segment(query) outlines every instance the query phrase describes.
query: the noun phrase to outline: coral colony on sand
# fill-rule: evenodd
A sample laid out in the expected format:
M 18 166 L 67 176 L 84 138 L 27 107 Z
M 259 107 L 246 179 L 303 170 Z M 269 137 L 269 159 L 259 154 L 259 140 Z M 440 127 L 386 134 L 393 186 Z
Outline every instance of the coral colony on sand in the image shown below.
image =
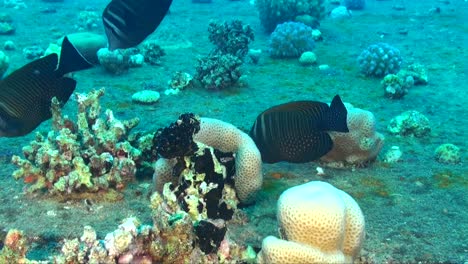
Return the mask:
M 38 133 L 35 140 L 23 149 L 24 158 L 17 156 L 12 156 L 12 162 L 19 167 L 13 174 L 14 179 L 21 179 L 28 184 L 27 191 L 32 192 L 44 190 L 54 194 L 71 195 L 78 192 L 95 192 L 100 190 L 119 189 L 123 188 L 128 181 L 134 180 L 138 165 L 142 157 L 142 151 L 132 146 L 128 140 L 130 132 L 139 122 L 138 118 L 122 121 L 115 118 L 111 110 L 105 111 L 105 117 L 101 117 L 101 108 L 99 104 L 99 99 L 104 93 L 104 89 L 90 92 L 86 95 L 76 94 L 78 106 L 77 121 L 73 121 L 66 116 L 62 116 L 59 103 L 54 98 L 52 106 L 54 129 L 45 136 Z
M 357 60 L 362 73 L 368 76 L 382 77 L 388 74 L 393 74 L 398 72 L 400 68 L 402 61 L 400 54 L 400 51 L 396 48 L 386 43 L 379 43 L 368 46 L 364 51 L 362 51 Z
M 249 51 L 248 46 L 254 39 L 253 31 L 248 25 L 244 25 L 238 19 L 231 22 L 222 24 L 211 23 L 208 29 L 209 35 L 209 39 L 215 46 L 208 56 L 199 59 L 194 78 L 206 89 L 217 90 L 228 88 L 234 86 L 238 81 L 242 75 L 241 68 L 245 56 Z
M 324 3 L 327 1 L 321 0 L 256 0 L 255 3 L 259 12 L 260 21 L 266 32 L 270 33 L 275 29 L 277 25 L 285 22 L 292 21 L 302 22 L 303 23 L 314 28 L 318 26 L 319 22 L 325 15 L 325 8 Z
M 313 50 L 314 46 L 314 41 L 312 35 L 312 28 L 300 22 L 284 22 L 286 23 L 279 24 L 274 31 L 270 36 L 269 43 L 269 53 L 271 57 L 278 58 L 299 58 L 304 52 Z

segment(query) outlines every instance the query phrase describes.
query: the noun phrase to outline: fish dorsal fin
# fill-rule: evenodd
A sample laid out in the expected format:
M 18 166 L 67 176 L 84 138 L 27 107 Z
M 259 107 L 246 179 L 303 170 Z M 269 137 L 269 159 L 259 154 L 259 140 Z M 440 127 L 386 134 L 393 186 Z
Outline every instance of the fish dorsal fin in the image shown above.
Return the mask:
M 36 85 L 38 81 L 46 84 L 52 80 L 53 80 L 53 72 L 57 66 L 58 60 L 58 54 L 53 53 L 31 62 L 30 63 L 15 71 L 1 81 L 0 86 L 0 99 L 4 111 L 14 118 L 19 118 L 25 116 L 26 113 L 31 105 L 35 105 L 37 100 L 39 100 L 50 93 L 46 90 L 48 87 L 45 85 Z
M 92 64 L 87 61 L 69 40 L 68 37 L 65 36 L 62 42 L 60 57 L 60 60 L 57 67 L 56 72 L 56 77 L 61 77 L 66 74 L 72 72 L 83 70 L 87 69 L 92 67 Z
M 331 131 L 344 132 L 349 132 L 349 130 L 347 124 L 347 110 L 339 95 L 336 95 L 333 99 L 330 105 L 330 114 L 328 118 L 329 120 L 328 119 L 329 126 Z

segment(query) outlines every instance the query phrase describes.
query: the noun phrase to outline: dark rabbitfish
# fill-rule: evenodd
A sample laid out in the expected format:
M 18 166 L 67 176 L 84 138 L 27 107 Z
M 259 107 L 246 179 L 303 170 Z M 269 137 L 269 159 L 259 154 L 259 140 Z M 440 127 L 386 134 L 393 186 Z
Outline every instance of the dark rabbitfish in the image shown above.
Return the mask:
M 149 35 L 155 31 L 167 13 L 172 2 L 172 0 L 112 0 L 105 9 L 102 15 L 103 22 L 108 41 L 108 49 L 111 51 L 117 49 L 124 49 L 133 47 L 139 44 Z
M 347 111 L 343 103 L 337 94 L 333 99 L 330 106 L 325 103 L 313 101 L 299 101 L 291 102 L 275 106 L 265 111 L 258 116 L 249 134 L 255 142 L 261 153 L 263 162 L 268 163 L 274 163 L 284 161 L 294 163 L 303 163 L 312 161 L 321 157 L 330 151 L 333 146 L 333 142 L 327 131 L 349 132 L 347 125 Z
M 58 55 L 54 53 L 33 61 L 12 73 L 4 79 L 0 81 L 0 137 L 15 137 L 25 135 L 31 132 L 40 124 L 51 117 L 51 101 L 54 96 L 63 104 L 67 102 L 76 86 L 76 80 L 63 76 L 71 72 L 82 70 L 92 67 L 69 41 L 67 37 L 63 39 L 60 57 L 60 62 Z

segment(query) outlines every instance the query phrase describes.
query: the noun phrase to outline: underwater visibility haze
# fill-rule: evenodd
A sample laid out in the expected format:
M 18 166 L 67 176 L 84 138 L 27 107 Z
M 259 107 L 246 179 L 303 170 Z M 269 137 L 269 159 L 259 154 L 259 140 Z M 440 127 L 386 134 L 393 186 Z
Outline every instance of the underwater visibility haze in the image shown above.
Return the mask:
M 168 0 L 3 0 L 0 6 L 0 187 L 0 263 L 436 263 L 468 263 L 468 190 L 467 147 L 468 1 L 462 0 L 399 1 L 395 0 Z

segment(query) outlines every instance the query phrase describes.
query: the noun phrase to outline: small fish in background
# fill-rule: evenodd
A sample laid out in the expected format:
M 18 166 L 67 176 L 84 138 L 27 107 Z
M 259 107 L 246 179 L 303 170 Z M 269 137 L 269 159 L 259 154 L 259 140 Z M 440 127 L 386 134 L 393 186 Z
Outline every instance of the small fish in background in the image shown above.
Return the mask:
M 54 96 L 63 104 L 66 103 L 76 87 L 76 80 L 63 75 L 72 72 L 87 69 L 93 66 L 75 49 L 66 36 L 62 42 L 60 57 L 55 53 L 50 54 L 27 64 L 21 68 L 15 71 L 0 81 L 0 137 L 16 137 L 25 135 L 31 132 L 40 124 L 51 117 L 51 101 Z
M 167 13 L 172 2 L 172 0 L 112 0 L 105 9 L 102 15 L 103 22 L 108 41 L 108 48 L 111 52 L 116 49 L 125 49 L 133 47 L 139 44 L 149 35 L 155 31 Z
M 274 163 L 284 161 L 294 163 L 303 163 L 312 161 L 321 157 L 330 151 L 333 146 L 333 142 L 327 131 L 349 132 L 347 125 L 347 110 L 340 98 L 337 94 L 333 99 L 330 105 L 321 102 L 311 101 L 299 101 L 291 102 L 275 106 L 266 110 L 258 116 L 249 134 L 255 142 L 261 153 L 263 162 L 268 163 Z

